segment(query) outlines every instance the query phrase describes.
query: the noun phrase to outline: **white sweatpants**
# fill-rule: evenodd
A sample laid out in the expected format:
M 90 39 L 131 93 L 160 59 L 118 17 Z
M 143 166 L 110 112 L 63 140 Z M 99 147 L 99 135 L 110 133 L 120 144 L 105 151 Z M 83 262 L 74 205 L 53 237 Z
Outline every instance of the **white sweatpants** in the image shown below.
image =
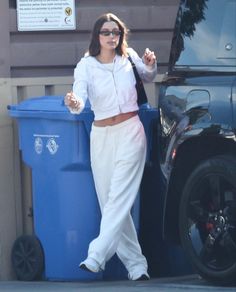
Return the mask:
M 130 212 L 138 192 L 143 172 L 146 156 L 146 138 L 143 126 L 138 116 L 135 116 L 119 124 L 113 126 L 101 127 L 92 126 L 91 137 L 91 163 L 96 190 L 101 210 L 102 216 L 99 236 L 91 242 L 89 246 L 88 257 L 92 258 L 97 261 L 103 269 L 106 263 L 116 252 L 128 271 L 131 278 L 135 277 L 143 273 L 147 273 L 147 262 L 141 251 L 133 221 Z

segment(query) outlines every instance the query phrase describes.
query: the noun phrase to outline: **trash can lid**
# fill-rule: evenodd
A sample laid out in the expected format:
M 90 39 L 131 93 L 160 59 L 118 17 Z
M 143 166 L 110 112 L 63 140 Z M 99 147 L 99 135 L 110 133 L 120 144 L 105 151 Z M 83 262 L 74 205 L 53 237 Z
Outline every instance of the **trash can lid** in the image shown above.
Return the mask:
M 25 100 L 16 105 L 7 106 L 9 107 L 7 108 L 11 110 L 24 111 L 38 111 L 43 112 L 41 111 L 50 112 L 68 112 L 68 110 L 64 103 L 64 96 L 41 96 L 39 97 L 33 97 Z M 85 111 L 91 111 L 89 102 L 87 102 L 85 106 L 84 112 Z
M 71 114 L 67 107 L 65 106 L 64 101 L 64 96 L 42 96 L 38 97 L 33 97 L 25 100 L 15 105 L 8 105 L 8 111 L 10 116 L 16 118 L 39 118 L 52 119 L 73 120 L 90 120 L 94 117 L 89 101 L 86 102 L 84 110 L 78 115 Z

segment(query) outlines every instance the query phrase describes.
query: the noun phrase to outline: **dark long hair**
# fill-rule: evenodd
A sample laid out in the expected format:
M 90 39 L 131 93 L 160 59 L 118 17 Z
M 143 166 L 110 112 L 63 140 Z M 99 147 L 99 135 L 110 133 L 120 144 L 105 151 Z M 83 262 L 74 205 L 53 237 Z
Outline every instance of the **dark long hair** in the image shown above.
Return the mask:
M 96 20 L 92 32 L 91 41 L 89 47 L 89 55 L 91 56 L 95 56 L 99 55 L 101 47 L 100 48 L 99 33 L 104 23 L 112 21 L 116 23 L 118 26 L 121 33 L 119 40 L 119 43 L 116 49 L 116 53 L 119 55 L 127 55 L 126 49 L 128 45 L 127 44 L 127 38 L 128 30 L 126 26 L 118 17 L 111 13 L 107 13 L 102 15 Z

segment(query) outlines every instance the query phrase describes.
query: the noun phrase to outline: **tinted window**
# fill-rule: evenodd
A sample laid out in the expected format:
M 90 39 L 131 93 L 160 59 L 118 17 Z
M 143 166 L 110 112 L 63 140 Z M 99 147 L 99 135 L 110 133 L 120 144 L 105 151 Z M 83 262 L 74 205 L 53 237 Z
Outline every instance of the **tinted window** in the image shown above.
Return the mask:
M 180 32 L 174 43 L 175 51 L 172 55 L 174 63 L 178 66 L 204 66 L 208 65 L 213 66 L 236 66 L 236 0 L 199 0 L 193 1 L 189 0 L 182 4 L 182 13 L 179 17 L 182 21 L 179 30 Z

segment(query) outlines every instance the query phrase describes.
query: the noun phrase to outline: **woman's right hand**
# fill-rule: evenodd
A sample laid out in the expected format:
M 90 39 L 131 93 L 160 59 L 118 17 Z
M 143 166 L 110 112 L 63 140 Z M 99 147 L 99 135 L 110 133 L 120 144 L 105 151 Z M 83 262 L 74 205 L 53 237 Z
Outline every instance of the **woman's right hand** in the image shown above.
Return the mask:
M 80 107 L 80 103 L 73 93 L 74 92 L 70 92 L 66 94 L 64 98 L 64 102 L 66 106 L 70 107 L 70 108 L 78 110 Z

